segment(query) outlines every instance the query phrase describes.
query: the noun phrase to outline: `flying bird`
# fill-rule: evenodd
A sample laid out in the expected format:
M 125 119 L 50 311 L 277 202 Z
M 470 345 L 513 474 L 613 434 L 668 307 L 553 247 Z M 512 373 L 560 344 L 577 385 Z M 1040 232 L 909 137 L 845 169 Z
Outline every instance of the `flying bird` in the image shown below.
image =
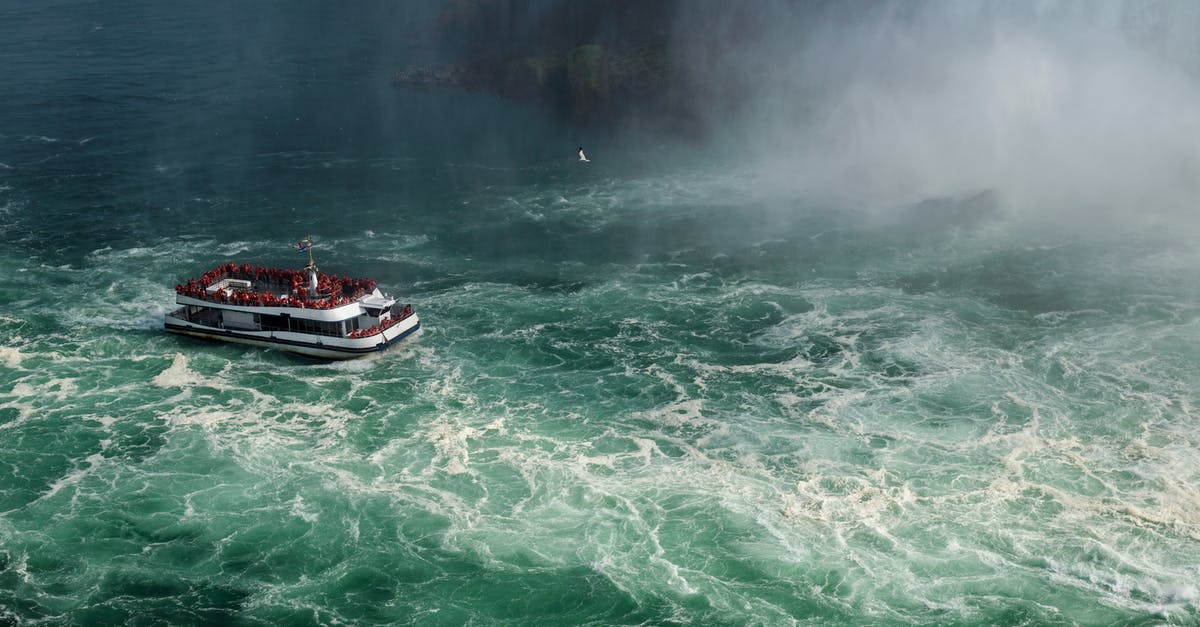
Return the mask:
M 590 162 L 586 156 L 581 145 L 578 149 L 579 161 L 584 162 Z

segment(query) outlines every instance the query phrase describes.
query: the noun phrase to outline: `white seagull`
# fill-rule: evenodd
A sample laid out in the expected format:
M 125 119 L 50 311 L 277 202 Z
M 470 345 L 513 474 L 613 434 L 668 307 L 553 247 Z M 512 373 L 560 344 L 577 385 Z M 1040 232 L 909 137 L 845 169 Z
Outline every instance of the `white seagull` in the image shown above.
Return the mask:
M 586 156 L 583 150 L 582 146 L 580 146 L 578 150 L 579 160 L 579 161 L 584 162 L 590 162 L 588 158 Z

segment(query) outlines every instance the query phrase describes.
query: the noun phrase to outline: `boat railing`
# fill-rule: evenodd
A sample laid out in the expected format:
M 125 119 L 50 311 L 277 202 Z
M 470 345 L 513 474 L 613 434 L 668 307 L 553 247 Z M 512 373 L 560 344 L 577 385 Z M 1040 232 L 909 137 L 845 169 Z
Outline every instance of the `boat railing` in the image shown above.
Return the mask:
M 374 291 L 377 285 L 374 280 L 343 277 L 319 273 L 317 277 L 317 291 L 311 294 L 305 286 L 311 284 L 305 272 L 298 270 L 255 267 L 247 265 L 225 264 L 207 272 L 197 279 L 189 279 L 187 283 L 176 285 L 176 293 L 205 301 L 252 306 L 280 306 L 322 309 L 329 309 L 348 304 Z
M 379 323 L 366 329 L 361 329 L 350 331 L 346 336 L 353 339 L 368 337 L 381 333 L 396 324 L 414 315 L 414 311 L 410 303 L 405 305 L 404 307 L 395 309 L 390 317 L 382 319 Z

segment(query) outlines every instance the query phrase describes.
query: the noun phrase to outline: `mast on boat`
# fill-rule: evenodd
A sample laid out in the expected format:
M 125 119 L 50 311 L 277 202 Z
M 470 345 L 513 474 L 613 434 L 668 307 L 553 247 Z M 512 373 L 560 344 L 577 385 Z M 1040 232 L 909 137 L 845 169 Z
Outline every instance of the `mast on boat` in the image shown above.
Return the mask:
M 313 243 L 311 234 L 303 240 L 299 242 L 296 246 L 301 252 L 307 252 L 309 261 L 306 267 L 309 277 L 309 284 L 308 291 L 311 296 L 316 296 L 318 287 L 318 268 L 315 263 L 312 251 Z

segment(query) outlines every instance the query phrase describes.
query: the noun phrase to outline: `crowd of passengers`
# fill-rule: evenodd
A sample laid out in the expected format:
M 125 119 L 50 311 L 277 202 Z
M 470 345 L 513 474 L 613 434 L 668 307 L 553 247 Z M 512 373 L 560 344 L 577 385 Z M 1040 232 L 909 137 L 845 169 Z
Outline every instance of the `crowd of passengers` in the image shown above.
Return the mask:
M 176 293 L 202 300 L 230 304 L 328 309 L 351 303 L 376 289 L 376 280 L 345 277 L 318 273 L 317 294 L 309 294 L 307 287 L 308 274 L 300 270 L 269 268 L 229 263 L 213 268 L 197 279 L 189 279 L 187 283 L 176 285 Z M 227 279 L 247 280 L 253 284 L 271 286 L 266 290 L 219 289 L 210 294 L 206 288 Z M 287 293 L 282 296 L 273 292 L 287 289 Z
M 413 309 L 411 305 L 405 305 L 395 316 L 382 320 L 380 324 L 372 326 L 366 329 L 360 329 L 351 331 L 348 335 L 349 338 L 369 337 L 388 329 L 396 323 L 407 318 L 413 314 Z

